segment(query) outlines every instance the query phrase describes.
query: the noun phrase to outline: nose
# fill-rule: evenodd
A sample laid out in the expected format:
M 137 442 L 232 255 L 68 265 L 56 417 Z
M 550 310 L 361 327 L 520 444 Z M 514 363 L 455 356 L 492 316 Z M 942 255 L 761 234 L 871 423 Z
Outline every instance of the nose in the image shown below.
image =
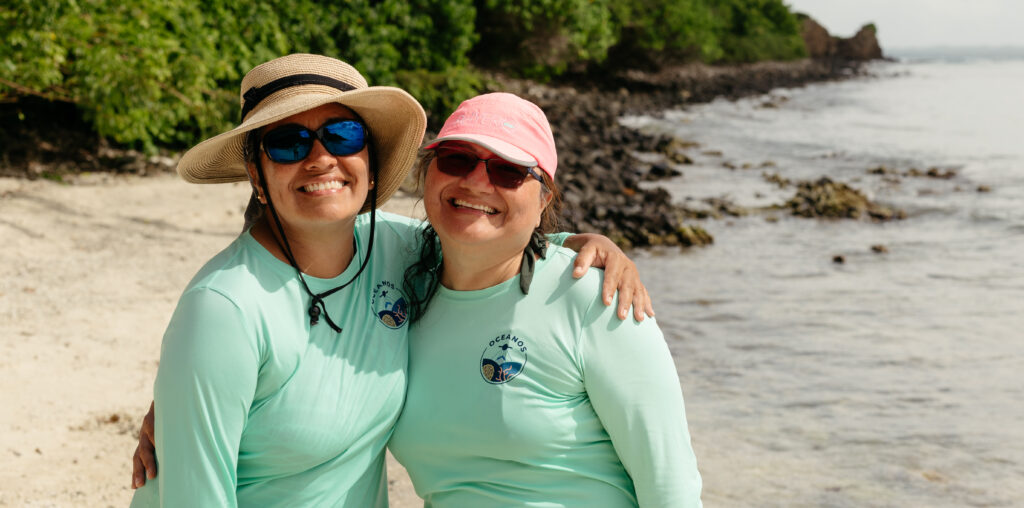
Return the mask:
M 464 176 L 461 180 L 461 184 L 466 187 L 475 188 L 483 188 L 487 189 L 491 187 L 491 183 L 487 171 L 486 162 L 482 159 L 477 161 L 476 165 L 472 171 Z
M 304 160 L 304 169 L 311 170 L 322 170 L 330 168 L 337 164 L 337 157 L 329 153 L 319 139 L 314 139 L 310 152 Z

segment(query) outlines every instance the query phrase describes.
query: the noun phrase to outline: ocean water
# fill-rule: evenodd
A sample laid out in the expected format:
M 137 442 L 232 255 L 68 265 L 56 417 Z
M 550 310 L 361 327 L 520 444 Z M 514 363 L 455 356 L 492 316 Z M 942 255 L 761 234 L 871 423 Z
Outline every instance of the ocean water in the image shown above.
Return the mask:
M 708 507 L 1024 506 L 1024 59 L 876 63 L 868 77 L 785 90 L 736 101 L 718 101 L 650 117 L 625 117 L 622 123 L 649 131 L 669 133 L 701 144 L 688 152 L 695 163 L 679 167 L 685 175 L 663 183 L 678 201 L 699 208 L 706 198 L 725 198 L 743 206 L 758 207 L 785 202 L 796 191 L 766 182 L 764 172 L 796 181 L 828 177 L 859 189 L 872 199 L 907 211 L 906 220 L 884 223 L 806 219 L 770 212 L 700 222 L 715 238 L 714 246 L 686 251 L 666 250 L 638 253 L 638 264 L 655 298 L 658 318 L 675 356 L 687 400 L 688 417 L 705 484 L 705 502 Z M 883 165 L 898 173 L 935 168 L 956 173 L 948 179 L 869 174 L 868 169 Z M 871 251 L 879 243 L 889 252 Z

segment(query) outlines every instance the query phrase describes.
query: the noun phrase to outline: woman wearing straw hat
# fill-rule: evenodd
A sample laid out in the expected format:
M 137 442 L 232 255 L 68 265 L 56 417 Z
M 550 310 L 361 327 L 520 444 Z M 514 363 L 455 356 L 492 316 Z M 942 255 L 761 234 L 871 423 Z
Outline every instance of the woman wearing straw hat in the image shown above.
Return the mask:
M 579 282 L 567 276 L 573 269 L 571 250 L 545 245 L 543 232 L 552 231 L 561 199 L 554 181 L 557 164 L 555 145 L 546 117 L 539 107 L 512 94 L 494 93 L 464 101 L 449 118 L 418 167 L 424 187 L 424 205 L 431 225 L 419 260 L 408 275 L 423 291 L 412 294 L 409 386 L 406 403 L 388 447 L 407 469 L 417 492 L 432 508 L 493 506 L 626 507 L 700 507 L 701 482 L 689 437 L 677 371 L 655 320 L 621 321 L 595 297 L 602 273 L 593 269 Z
M 412 165 L 425 129 L 425 114 L 414 98 L 396 87 L 370 87 L 353 67 L 329 57 L 296 53 L 255 67 L 241 82 L 241 125 L 200 143 L 182 156 L 178 172 L 189 182 L 212 183 L 251 180 L 255 199 L 266 213 L 199 271 L 182 294 L 164 337 L 155 388 L 155 435 L 161 472 L 158 480 L 137 491 L 132 506 L 387 506 L 383 451 L 403 403 L 406 387 L 408 315 L 400 281 L 418 239 L 414 221 L 389 215 L 380 221 L 375 209 L 396 191 Z

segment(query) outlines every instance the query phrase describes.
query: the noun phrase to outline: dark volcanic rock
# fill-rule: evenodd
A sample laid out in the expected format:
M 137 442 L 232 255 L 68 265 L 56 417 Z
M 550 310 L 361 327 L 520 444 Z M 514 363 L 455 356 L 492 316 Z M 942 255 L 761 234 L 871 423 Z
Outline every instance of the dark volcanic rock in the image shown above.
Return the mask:
M 565 200 L 563 217 L 567 230 L 604 233 L 622 246 L 677 245 L 704 245 L 714 241 L 706 231 L 685 221 L 710 216 L 744 215 L 748 212 L 738 207 L 710 203 L 712 210 L 691 211 L 673 202 L 666 190 L 639 186 L 640 182 L 675 175 L 675 170 L 667 164 L 641 162 L 632 155 L 637 152 L 660 153 L 673 163 L 686 164 L 691 161 L 685 152 L 698 146 L 694 143 L 664 135 L 645 134 L 621 125 L 617 119 L 626 114 L 654 114 L 690 103 L 708 101 L 718 97 L 733 98 L 767 92 L 775 88 L 798 86 L 811 82 L 848 77 L 859 69 L 857 63 L 807 60 L 793 62 L 767 62 L 730 66 L 684 65 L 652 71 L 620 70 L 599 77 L 576 75 L 565 79 L 561 88 L 495 76 L 495 89 L 515 93 L 536 103 L 545 111 L 552 126 L 559 154 L 558 182 Z
M 805 17 L 802 21 L 801 34 L 808 52 L 808 56 L 812 58 L 827 58 L 835 55 L 836 40 L 825 28 L 816 21 L 809 17 Z
M 634 152 L 676 152 L 680 142 L 670 137 L 646 134 L 620 125 L 617 119 L 626 112 L 627 106 L 619 93 L 594 91 L 582 93 L 570 88 L 549 88 L 513 81 L 504 84 L 506 89 L 537 103 L 545 112 L 551 124 L 558 150 L 559 166 L 557 177 L 566 204 L 563 214 L 566 229 L 574 231 L 603 233 L 625 247 L 668 245 L 690 246 L 710 244 L 714 239 L 699 226 L 686 224 L 687 211 L 672 203 L 670 194 L 662 188 L 640 188 L 640 182 L 676 176 L 680 173 L 666 163 L 642 163 L 633 156 Z
M 865 61 L 884 58 L 877 38 L 876 27 L 872 24 L 865 25 L 851 38 L 841 38 L 830 35 L 826 29 L 816 21 L 808 16 L 802 18 L 801 34 L 810 57 L 817 59 L 834 59 L 858 61 Z
M 883 55 L 876 36 L 876 29 L 874 25 L 870 24 L 861 28 L 852 38 L 844 39 L 838 39 L 836 48 L 837 56 L 843 59 L 864 61 L 877 59 L 881 59 Z
M 904 211 L 890 208 L 870 201 L 861 192 L 842 183 L 834 182 L 824 177 L 814 182 L 807 181 L 799 183 L 796 195 L 787 202 L 785 206 L 790 209 L 793 215 L 811 218 L 847 218 L 854 219 L 869 218 L 876 221 L 884 221 L 902 219 L 906 216 Z

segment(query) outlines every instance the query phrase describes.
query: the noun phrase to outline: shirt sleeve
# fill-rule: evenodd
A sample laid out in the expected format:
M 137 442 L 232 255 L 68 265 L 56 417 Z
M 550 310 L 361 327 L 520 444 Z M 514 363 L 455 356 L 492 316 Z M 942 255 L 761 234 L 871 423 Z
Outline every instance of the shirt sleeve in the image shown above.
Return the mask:
M 212 290 L 193 288 L 183 295 L 164 336 L 155 388 L 155 430 L 160 500 L 161 506 L 236 506 L 237 466 L 240 439 L 255 392 L 260 356 L 253 332 L 246 327 L 241 310 L 225 296 Z
M 701 507 L 701 481 L 687 426 L 683 398 L 675 365 L 663 336 L 654 319 L 650 317 L 639 323 L 631 319 L 620 321 L 615 316 L 615 308 L 595 302 L 588 313 L 580 339 L 580 350 L 586 391 L 622 462 L 633 481 L 640 507 Z
M 559 232 L 545 235 L 549 242 L 556 245 L 560 246 L 564 246 L 564 241 L 576 233 L 566 232 Z

